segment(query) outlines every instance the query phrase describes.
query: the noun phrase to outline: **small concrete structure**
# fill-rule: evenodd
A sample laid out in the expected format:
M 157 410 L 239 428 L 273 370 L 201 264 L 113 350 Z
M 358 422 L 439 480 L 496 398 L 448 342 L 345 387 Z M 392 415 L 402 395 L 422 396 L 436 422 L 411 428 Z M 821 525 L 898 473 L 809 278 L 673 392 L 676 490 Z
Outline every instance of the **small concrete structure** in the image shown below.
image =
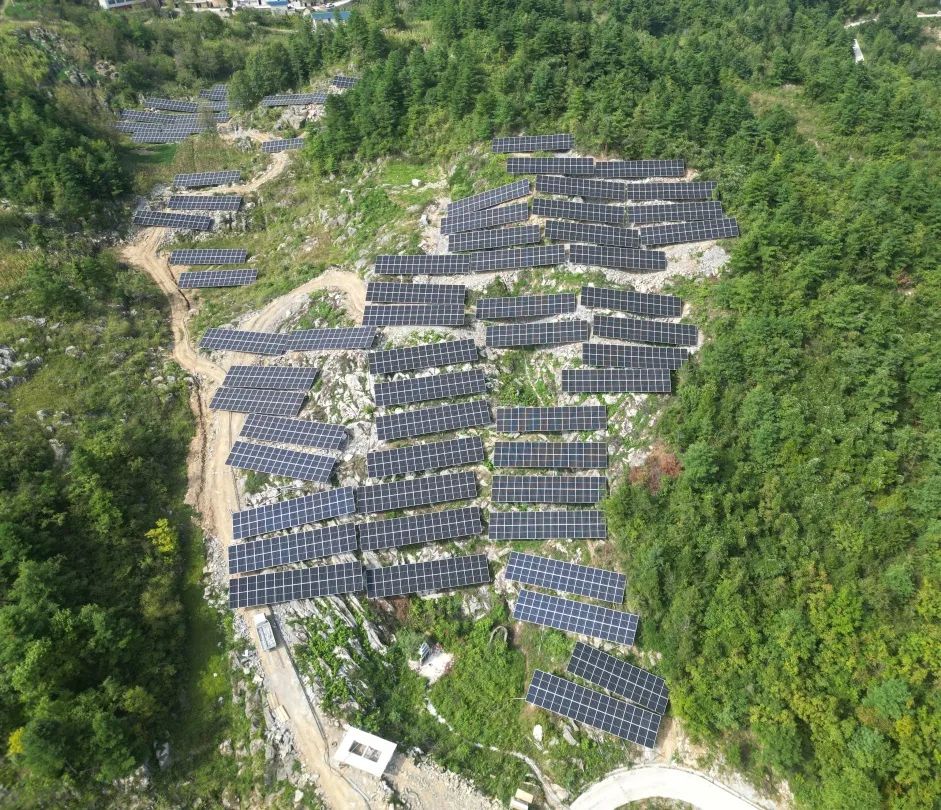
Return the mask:
M 348 727 L 334 755 L 334 760 L 339 764 L 345 764 L 354 767 L 378 778 L 383 775 L 396 749 L 396 743 L 389 741 L 357 728 Z

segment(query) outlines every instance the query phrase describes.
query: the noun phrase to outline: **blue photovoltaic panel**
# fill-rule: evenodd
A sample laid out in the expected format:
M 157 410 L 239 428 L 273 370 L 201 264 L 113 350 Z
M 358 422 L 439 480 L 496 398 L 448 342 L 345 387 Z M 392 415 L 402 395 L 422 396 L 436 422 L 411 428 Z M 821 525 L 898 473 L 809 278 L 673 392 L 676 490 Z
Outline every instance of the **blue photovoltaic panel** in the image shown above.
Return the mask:
M 239 540 L 323 521 L 350 514 L 356 511 L 354 487 L 341 487 L 239 511 L 232 514 L 233 540 Z
M 605 607 L 523 589 L 519 594 L 512 613 L 515 619 L 629 646 L 635 641 L 639 620 L 637 615 Z
M 358 81 L 358 77 L 350 77 L 338 74 L 332 77 L 331 82 L 332 85 L 340 89 L 348 89 L 354 86 Z
M 362 322 L 364 326 L 442 326 L 459 327 L 464 325 L 466 318 L 463 304 L 449 305 L 405 304 L 401 305 L 389 304 L 365 304 Z
M 479 299 L 477 303 L 476 318 L 484 320 L 491 320 L 546 317 L 554 315 L 575 313 L 577 304 L 575 295 L 570 293 Z
M 493 475 L 491 500 L 495 503 L 546 503 L 589 504 L 596 503 L 604 497 L 607 480 L 605 476 L 578 475 Z
M 462 212 L 446 218 L 441 221 L 441 233 L 445 235 L 494 227 L 527 220 L 529 216 L 529 203 L 523 202 L 471 212 Z
M 634 319 L 614 316 L 594 315 L 594 332 L 597 337 L 625 340 L 635 342 L 656 343 L 683 346 L 695 346 L 698 341 L 698 328 L 693 325 L 650 320 Z
M 157 227 L 203 231 L 208 231 L 212 229 L 214 223 L 212 217 L 190 214 L 183 214 L 168 212 L 138 210 L 133 213 L 133 224 L 145 227 Z
M 227 101 L 228 95 L 227 84 L 216 84 L 210 88 L 200 90 L 199 95 L 203 98 L 213 101 Z
M 360 548 L 364 550 L 373 550 L 404 547 L 410 545 L 456 539 L 480 534 L 482 530 L 481 511 L 479 507 L 465 507 L 418 515 L 359 524 L 358 528 Z
M 590 157 L 512 157 L 507 160 L 507 174 L 560 175 L 577 175 L 590 176 L 594 174 L 594 159 Z
M 453 234 L 447 238 L 450 252 L 483 251 L 522 245 L 535 244 L 542 240 L 539 225 L 520 226 L 469 231 Z
M 374 398 L 377 405 L 384 407 L 422 402 L 431 400 L 472 395 L 483 393 L 487 390 L 487 378 L 481 370 L 475 369 L 467 371 L 447 372 L 414 378 L 408 378 L 375 383 L 374 388 Z
M 482 462 L 484 458 L 484 449 L 482 440 L 475 436 L 430 443 L 418 444 L 390 450 L 374 451 L 367 453 L 367 474 L 371 477 L 384 477 L 437 469 L 442 469 Z
M 199 348 L 203 349 L 225 351 L 231 351 L 276 356 L 284 353 L 286 346 L 286 335 L 282 333 L 270 332 L 262 332 L 225 328 L 211 328 L 206 330 L 199 344 Z
M 232 365 L 228 370 L 222 384 L 224 386 L 247 388 L 292 390 L 303 391 L 308 391 L 315 381 L 319 373 L 317 368 L 309 366 L 274 366 L 252 365 Z
M 646 224 L 721 219 L 724 215 L 722 204 L 717 201 L 705 201 L 701 202 L 681 202 L 666 204 L 658 204 L 627 206 L 627 220 L 634 224 Z
M 590 406 L 528 407 L 502 407 L 497 409 L 496 430 L 505 433 L 552 433 L 578 431 L 594 431 L 607 429 L 607 414 L 604 406 Z
M 698 242 L 715 239 L 737 237 L 741 234 L 736 220 L 731 217 L 717 220 L 694 221 L 674 224 L 644 227 L 639 230 L 640 239 L 643 244 L 651 246 Z
M 239 183 L 241 179 L 241 172 L 237 170 L 228 170 L 226 171 L 191 173 L 177 174 L 174 178 L 173 185 L 180 188 L 198 188 Z
M 625 184 L 621 183 L 577 177 L 564 177 L 548 175 L 539 175 L 536 179 L 536 188 L 537 192 L 597 199 L 601 199 L 625 202 L 628 198 Z
M 503 153 L 549 151 L 567 151 L 574 148 L 574 136 L 566 133 L 561 134 L 537 135 L 526 135 L 494 138 L 492 142 L 492 148 L 495 153 Z
M 380 255 L 376 257 L 374 269 L 377 274 L 394 275 L 424 275 L 435 276 L 460 275 L 472 272 L 470 258 L 464 255 L 438 254 L 406 254 L 404 255 Z
M 595 684 L 648 710 L 660 714 L 665 714 L 669 701 L 669 694 L 665 682 L 662 678 L 602 651 L 581 642 L 577 642 L 567 668 L 568 672 Z
M 241 469 L 282 477 L 325 484 L 329 481 L 337 461 L 334 457 L 305 452 L 269 445 L 240 441 L 236 441 L 226 461 L 226 465 Z
M 626 580 L 624 575 L 614 571 L 586 566 L 555 559 L 517 551 L 512 551 L 503 575 L 505 579 L 532 586 L 540 587 L 565 593 L 579 595 L 616 604 L 623 603 Z
M 587 340 L 589 335 L 589 323 L 581 320 L 567 320 L 565 321 L 488 326 L 486 330 L 486 346 L 491 347 L 504 348 L 522 346 L 545 345 L 553 345 Z
M 366 590 L 368 598 L 382 598 L 392 596 L 445 590 L 489 583 L 491 579 L 486 554 L 476 554 L 415 563 L 410 563 L 379 568 L 365 569 Z
M 299 149 L 303 146 L 304 140 L 302 137 L 285 139 L 279 139 L 263 142 L 261 148 L 263 152 L 271 154 L 289 150 Z
M 526 196 L 531 192 L 531 185 L 529 180 L 517 180 L 517 181 L 454 201 L 447 206 L 446 212 L 448 216 L 482 210 L 491 207 Z
M 361 486 L 357 490 L 358 511 L 365 514 L 425 506 L 452 501 L 474 499 L 477 494 L 477 483 L 474 473 L 463 472 L 453 474 L 437 475 L 386 483 Z
M 581 510 L 492 511 L 489 516 L 488 537 L 493 541 L 565 539 L 604 539 L 608 536 L 604 513 L 599 510 L 585 509 Z
M 258 413 L 282 416 L 294 416 L 300 411 L 307 396 L 306 392 L 221 387 L 216 390 L 209 407 L 215 410 L 223 410 L 244 413 Z
M 221 195 L 195 194 L 193 195 L 171 195 L 166 207 L 171 210 L 224 211 L 237 211 L 242 205 L 242 195 Z
M 267 107 L 304 106 L 324 104 L 327 98 L 327 94 L 323 92 L 309 93 L 281 94 L 266 96 L 259 102 L 259 106 Z
M 646 159 L 642 160 L 626 160 L 596 161 L 594 167 L 594 176 L 607 178 L 636 179 L 650 177 L 682 177 L 686 173 L 685 161 L 681 159 L 664 160 L 660 159 Z
M 377 437 L 381 441 L 392 441 L 398 439 L 438 433 L 486 425 L 492 422 L 488 403 L 482 399 L 469 402 L 452 404 L 413 410 L 377 417 L 376 422 Z
M 171 252 L 169 260 L 170 265 L 218 265 L 241 264 L 247 260 L 248 254 L 247 249 L 223 248 L 194 248 L 192 249 L 179 249 Z
M 452 341 L 377 351 L 369 355 L 369 371 L 374 374 L 384 374 L 450 365 L 477 361 L 479 357 L 478 349 L 472 339 Z
M 270 538 L 228 545 L 228 564 L 229 574 L 244 573 L 356 551 L 357 547 L 357 536 L 355 524 L 347 523 L 313 530 L 275 536 Z
M 583 343 L 582 361 L 585 366 L 605 368 L 622 368 L 627 369 L 650 368 L 679 369 L 688 358 L 688 350 L 680 348 L 593 343 Z
M 182 272 L 178 278 L 178 285 L 181 289 L 198 288 L 211 288 L 241 286 L 253 283 L 257 277 L 257 270 L 250 268 L 243 268 L 239 269 L 210 271 L 210 270 Z
M 608 309 L 658 317 L 678 317 L 682 314 L 683 304 L 681 299 L 672 295 L 654 294 L 591 286 L 582 286 L 581 295 L 582 305 L 586 307 Z
M 540 198 L 534 198 L 532 205 L 532 215 L 536 216 L 558 218 L 603 224 L 620 225 L 625 222 L 625 211 L 624 207 L 617 205 L 590 203 Z
M 296 330 L 285 334 L 285 351 L 322 351 L 367 349 L 371 347 L 375 341 L 377 330 L 371 326 L 320 328 Z
M 555 241 L 571 243 L 585 243 L 630 248 L 637 248 L 640 243 L 636 230 L 617 226 L 559 220 L 546 220 L 546 238 Z
M 705 181 L 703 182 L 669 182 L 629 183 L 625 184 L 626 195 L 623 199 L 631 201 L 690 200 L 707 199 L 713 196 L 717 186 L 716 181 Z
M 561 264 L 566 261 L 564 246 L 560 245 L 546 245 L 503 250 L 484 251 L 470 254 L 472 271 L 477 272 L 492 272 L 508 269 L 521 269 Z
M 523 441 L 514 442 L 497 441 L 494 447 L 493 463 L 495 467 L 575 469 L 604 469 L 608 467 L 607 446 L 604 442 L 585 442 L 581 441 L 565 442 Z
M 337 564 L 244 576 L 230 580 L 229 593 L 229 606 L 234 609 L 282 603 L 301 599 L 364 591 L 365 587 L 362 564 L 357 561 Z
M 568 393 L 671 393 L 672 387 L 669 368 L 655 367 L 651 368 L 614 368 L 562 369 L 562 391 Z
M 251 412 L 246 419 L 239 437 L 299 446 L 336 450 L 344 449 L 349 439 L 346 429 L 342 425 L 325 423 L 304 419 L 282 417 Z
M 195 113 L 198 109 L 197 103 L 183 100 L 154 97 L 147 97 L 144 102 L 144 106 L 149 108 L 176 112 Z
M 603 267 L 651 272 L 661 271 L 667 268 L 666 254 L 661 251 L 656 251 L 600 245 L 580 244 L 571 244 L 569 254 L 569 260 L 571 264 Z
M 463 305 L 466 297 L 466 287 L 462 285 L 400 282 L 383 282 L 368 282 L 366 292 L 366 301 L 370 303 L 397 304 L 428 304 Z

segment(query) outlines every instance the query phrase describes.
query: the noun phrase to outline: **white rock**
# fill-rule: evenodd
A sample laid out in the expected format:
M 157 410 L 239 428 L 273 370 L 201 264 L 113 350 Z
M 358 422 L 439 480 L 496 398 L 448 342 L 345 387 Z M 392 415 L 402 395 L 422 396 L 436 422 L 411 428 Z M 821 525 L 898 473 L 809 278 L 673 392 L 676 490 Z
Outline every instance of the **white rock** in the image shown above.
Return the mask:
M 293 800 L 295 804 L 299 804 L 303 800 L 304 796 L 304 792 L 300 790 L 296 790 L 294 794 Z
M 411 185 L 416 188 L 420 187 L 422 184 L 421 180 L 417 178 L 413 178 L 411 181 Z
M 538 724 L 533 727 L 532 731 L 533 737 L 536 742 L 541 742 L 543 738 L 543 727 Z

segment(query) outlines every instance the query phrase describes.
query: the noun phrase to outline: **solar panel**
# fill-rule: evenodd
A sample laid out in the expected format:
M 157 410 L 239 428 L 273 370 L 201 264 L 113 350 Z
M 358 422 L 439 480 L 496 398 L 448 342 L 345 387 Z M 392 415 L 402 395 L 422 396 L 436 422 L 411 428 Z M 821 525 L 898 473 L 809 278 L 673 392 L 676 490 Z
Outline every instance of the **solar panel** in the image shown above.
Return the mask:
M 139 210 L 133 213 L 133 224 L 145 227 L 160 227 L 201 231 L 208 231 L 212 229 L 214 222 L 211 217 L 189 214 L 180 214 L 167 212 Z
M 372 326 L 401 326 L 406 325 L 429 326 L 447 326 L 456 327 L 465 325 L 464 304 L 450 305 L 440 305 L 412 304 L 400 305 L 378 304 L 365 304 L 362 324 Z
M 682 313 L 683 302 L 680 298 L 670 295 L 644 293 L 584 285 L 581 291 L 581 302 L 583 306 L 591 308 L 600 308 L 661 317 L 679 317 Z
M 635 224 L 640 224 L 664 222 L 677 222 L 693 220 L 710 220 L 722 218 L 724 214 L 722 204 L 717 201 L 706 201 L 702 202 L 680 202 L 669 204 L 657 204 L 633 206 L 628 206 L 626 211 L 628 221 Z
M 617 226 L 588 223 L 572 222 L 561 220 L 546 220 L 546 239 L 570 243 L 580 242 L 629 248 L 636 248 L 640 244 L 636 230 Z
M 360 548 L 364 550 L 373 550 L 404 547 L 410 545 L 427 543 L 473 536 L 481 533 L 482 529 L 481 511 L 479 507 L 466 507 L 425 514 L 359 524 L 359 538 Z
M 594 167 L 594 173 L 596 177 L 615 178 L 680 177 L 686 173 L 685 161 L 681 159 L 662 160 L 658 159 L 646 159 L 644 160 L 626 160 L 596 161 Z
M 370 326 L 359 326 L 357 327 L 318 328 L 291 331 L 285 334 L 286 343 L 285 347 L 286 351 L 319 351 L 368 349 L 374 344 L 378 330 Z
M 568 672 L 601 687 L 614 694 L 624 698 L 641 707 L 658 714 L 665 714 L 669 700 L 668 690 L 663 679 L 647 671 L 581 642 L 577 642 L 567 668 Z
M 240 183 L 241 177 L 241 172 L 237 170 L 229 170 L 225 171 L 176 174 L 174 178 L 173 185 L 180 188 L 197 188 Z
M 523 589 L 518 595 L 513 611 L 514 619 L 573 633 L 601 639 L 629 646 L 634 642 L 639 621 L 637 615 L 602 606 L 594 605 Z
M 366 301 L 372 303 L 387 303 L 404 304 L 408 303 L 427 304 L 464 305 L 466 296 L 466 287 L 462 285 L 428 284 L 395 282 L 368 282 L 366 289 Z
M 574 137 L 570 134 L 552 134 L 548 135 L 529 135 L 494 138 L 492 144 L 493 151 L 497 153 L 532 152 L 539 151 L 567 151 L 574 148 Z
M 280 355 L 285 351 L 286 343 L 286 335 L 282 333 L 268 332 L 260 332 L 226 328 L 209 328 L 204 334 L 199 344 L 199 348 L 210 350 L 231 351 L 267 355 Z
M 582 364 L 595 367 L 620 368 L 653 368 L 678 369 L 689 357 L 686 349 L 676 348 L 590 343 L 583 343 Z
M 307 106 L 312 105 L 325 104 L 327 99 L 327 93 L 323 92 L 317 92 L 313 93 L 278 94 L 266 96 L 259 102 L 259 106 L 269 108 L 275 107 L 298 106 Z
M 420 436 L 487 425 L 492 422 L 488 403 L 482 399 L 475 401 L 437 406 L 376 417 L 377 438 L 381 441 L 391 441 L 403 438 Z
M 502 203 L 526 196 L 531 192 L 531 185 L 529 180 L 516 180 L 516 181 L 457 200 L 449 204 L 446 209 L 447 216 L 451 216 L 461 213 L 467 213 L 493 207 Z
M 512 551 L 504 575 L 506 580 L 519 582 L 523 584 L 591 598 L 616 604 L 623 602 L 626 579 L 622 573 L 568 562 L 517 551 Z
M 169 198 L 167 208 L 173 210 L 202 210 L 225 211 L 237 211 L 242 205 L 242 195 L 174 195 Z
M 474 499 L 477 495 L 477 482 L 473 472 L 463 472 L 445 475 L 435 475 L 401 481 L 362 486 L 357 489 L 358 512 L 368 514 L 431 505 L 444 502 Z
M 342 89 L 347 89 L 353 87 L 358 82 L 358 78 L 354 77 L 350 77 L 338 74 L 332 77 L 331 84 L 335 87 Z
M 234 365 L 229 368 L 223 381 L 222 386 L 263 389 L 274 389 L 308 391 L 318 376 L 318 369 L 308 366 L 271 366 L 249 365 Z
M 486 345 L 490 347 L 504 348 L 522 346 L 562 344 L 587 340 L 589 333 L 589 324 L 582 320 L 566 320 L 555 322 L 545 322 L 526 324 L 515 324 L 488 326 L 486 330 Z
M 144 110 L 122 109 L 121 114 L 121 119 L 118 124 L 118 128 L 125 123 L 171 124 L 176 120 L 184 119 L 189 120 L 190 118 L 195 119 L 195 115 L 187 116 L 177 114 Z
M 178 286 L 183 289 L 192 288 L 207 288 L 241 286 L 253 283 L 257 277 L 257 271 L 251 267 L 231 270 L 205 271 L 198 271 L 182 272 L 177 279 Z
M 544 317 L 560 314 L 574 313 L 576 309 L 576 298 L 573 293 L 478 299 L 476 317 L 483 320 L 491 320 L 538 317 Z
M 566 393 L 670 393 L 672 389 L 669 368 L 596 368 L 594 369 L 562 369 L 562 390 Z
M 604 442 L 537 442 L 527 441 L 513 442 L 499 441 L 495 444 L 493 461 L 494 467 L 581 469 L 604 469 L 608 467 L 607 446 Z
M 272 503 L 235 512 L 232 514 L 233 540 L 239 540 L 323 521 L 349 514 L 355 512 L 355 487 L 341 487 Z
M 367 474 L 371 477 L 384 477 L 416 472 L 454 467 L 479 462 L 484 459 L 484 449 L 482 441 L 479 437 L 461 437 L 456 439 L 432 443 L 420 444 L 389 450 L 367 452 Z
M 610 338 L 640 342 L 667 344 L 685 346 L 695 346 L 698 341 L 698 330 L 696 326 L 687 324 L 680 324 L 658 321 L 625 318 L 613 316 L 594 315 L 594 332 L 597 337 Z
M 607 429 L 607 414 L 604 406 L 562 406 L 560 407 L 503 407 L 497 409 L 496 422 L 496 430 L 505 433 L 550 433 L 576 431 L 594 431 Z
M 240 248 L 197 248 L 195 249 L 181 249 L 172 251 L 169 260 L 170 265 L 219 265 L 240 264 L 246 262 L 248 255 L 248 250 Z
M 303 419 L 281 417 L 258 413 L 249 413 L 238 437 L 286 444 L 324 449 L 341 450 L 346 446 L 348 439 L 347 431 L 342 425 L 325 423 Z
M 365 590 L 362 565 L 359 561 L 245 576 L 230 580 L 229 593 L 229 606 L 234 609 L 287 602 L 299 599 L 312 598 L 361 591 Z
M 261 145 L 262 152 L 271 154 L 280 152 L 302 148 L 305 138 L 299 137 L 284 139 L 277 139 L 264 142 Z
M 216 391 L 210 403 L 210 409 L 249 413 L 260 413 L 284 416 L 294 416 L 299 412 L 306 398 L 306 392 L 280 391 L 274 390 L 219 387 Z
M 667 269 L 667 260 L 664 252 L 596 245 L 571 244 L 569 254 L 569 261 L 573 264 L 653 272 Z
M 715 181 L 698 182 L 630 183 L 625 185 L 626 193 L 625 199 L 632 201 L 674 200 L 686 200 L 707 199 L 711 197 L 715 191 L 717 186 Z
M 536 670 L 527 692 L 526 700 L 533 705 L 601 730 L 620 738 L 650 748 L 655 748 L 660 724 L 661 716 L 543 671 Z
M 556 503 L 587 504 L 596 503 L 604 497 L 607 478 L 603 476 L 577 476 L 503 475 L 494 475 L 492 482 L 492 502 L 497 503 Z
M 410 254 L 408 255 L 380 255 L 376 257 L 374 269 L 377 274 L 394 275 L 425 275 L 434 276 L 467 274 L 471 272 L 470 257 L 461 255 L 439 254 Z
M 479 357 L 477 347 L 472 339 L 452 341 L 379 351 L 369 354 L 369 369 L 372 374 L 384 374 L 477 361 Z
M 200 90 L 199 95 L 203 98 L 213 101 L 227 101 L 228 95 L 228 89 L 226 84 L 216 84 L 210 88 Z
M 593 157 L 512 157 L 507 159 L 507 174 L 559 175 L 577 175 L 590 176 L 595 173 Z
M 520 245 L 537 244 L 542 238 L 538 224 L 514 227 L 467 231 L 453 234 L 448 237 L 449 250 L 453 252 L 476 251 L 481 251 Z
M 714 239 L 739 237 L 740 233 L 737 221 L 733 218 L 723 218 L 725 219 L 688 222 L 667 225 L 649 226 L 639 229 L 640 239 L 643 244 L 654 246 L 705 241 Z
M 507 269 L 520 269 L 561 264 L 566 261 L 565 252 L 563 245 L 547 245 L 504 250 L 486 251 L 468 254 L 471 259 L 471 267 L 474 272 L 492 272 Z
M 441 221 L 441 233 L 447 235 L 462 232 L 494 227 L 511 223 L 524 221 L 529 218 L 529 203 L 523 202 L 471 212 L 462 212 L 446 218 Z
M 132 142 L 139 144 L 158 144 L 177 143 L 182 141 L 187 137 L 195 133 L 192 129 L 183 131 L 175 130 L 166 130 L 139 132 L 134 132 L 131 136 Z
M 539 175 L 536 179 L 536 192 L 619 201 L 624 201 L 628 199 L 626 188 L 623 183 L 574 177 L 563 177 L 548 175 Z
M 487 390 L 487 378 L 480 369 L 466 371 L 448 372 L 415 378 L 409 378 L 377 383 L 374 386 L 374 398 L 377 405 L 383 407 L 416 403 L 432 400 L 465 396 L 483 393 Z
M 608 536 L 604 513 L 599 510 L 542 510 L 538 511 L 492 511 L 489 517 L 488 535 L 491 541 L 564 539 L 604 539 Z
M 144 102 L 144 106 L 152 109 L 172 111 L 177 112 L 194 113 L 198 111 L 198 106 L 196 102 L 185 101 L 181 100 L 156 97 L 147 97 Z
M 377 568 L 365 569 L 367 598 L 379 598 L 416 593 L 446 590 L 489 583 L 491 578 L 485 553 Z
M 244 573 L 355 551 L 357 547 L 356 526 L 350 523 L 276 536 L 266 539 L 231 544 L 228 548 L 228 569 L 230 574 Z
M 226 465 L 282 477 L 318 483 L 327 483 L 330 479 L 337 460 L 333 457 L 236 440 L 226 461 Z
M 532 204 L 532 216 L 550 217 L 577 220 L 587 222 L 618 225 L 625 221 L 625 210 L 623 206 L 539 198 L 534 198 Z

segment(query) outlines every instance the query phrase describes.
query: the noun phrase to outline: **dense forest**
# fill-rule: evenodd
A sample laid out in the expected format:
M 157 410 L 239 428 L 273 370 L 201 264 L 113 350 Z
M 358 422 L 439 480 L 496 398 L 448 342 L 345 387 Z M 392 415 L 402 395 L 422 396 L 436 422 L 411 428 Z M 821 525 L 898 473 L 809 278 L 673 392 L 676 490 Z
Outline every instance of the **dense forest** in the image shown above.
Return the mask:
M 609 499 L 614 537 L 629 579 L 630 604 L 644 616 L 641 644 L 662 653 L 674 711 L 697 740 L 717 743 L 730 763 L 761 782 L 787 779 L 800 805 L 811 807 L 930 807 L 941 801 L 941 692 L 936 681 L 941 657 L 941 537 L 936 526 L 941 502 L 941 315 L 941 108 L 941 60 L 936 29 L 926 28 L 907 4 L 882 4 L 880 20 L 852 33 L 842 23 L 871 10 L 867 3 L 500 0 L 369 0 L 339 27 L 297 25 L 273 36 L 264 15 L 239 15 L 226 24 L 208 15 L 109 15 L 54 2 L 43 12 L 82 41 L 88 66 L 108 59 L 118 70 L 93 93 L 60 83 L 56 47 L 33 44 L 29 60 L 15 59 L 25 34 L 0 30 L 0 193 L 14 205 L 55 214 L 63 226 L 103 214 L 128 189 L 134 162 L 92 113 L 152 91 L 183 92 L 230 77 L 233 102 L 247 111 L 265 93 L 304 86 L 324 67 L 352 63 L 363 78 L 349 93 L 331 99 L 302 156 L 311 172 L 354 172 L 358 164 L 391 153 L 444 161 L 496 132 L 571 130 L 582 147 L 630 157 L 682 156 L 705 177 L 719 180 L 725 204 L 744 231 L 720 280 L 681 286 L 708 338 L 655 427 L 659 451 Z M 15 398 L 2 430 L 0 517 L 0 730 L 9 740 L 3 781 L 26 775 L 38 783 L 110 781 L 139 762 L 173 709 L 173 661 L 181 642 L 174 526 L 157 523 L 175 501 L 185 444 L 182 396 L 107 384 L 108 376 L 87 358 L 58 454 L 29 397 Z M 7 283 L 4 318 L 41 315 L 68 324 L 100 323 L 101 341 L 127 341 L 120 374 L 141 380 L 147 347 L 162 342 L 152 291 L 88 245 L 64 245 L 21 218 L 0 212 L 0 223 L 49 255 Z M 859 32 L 867 61 L 854 65 L 850 44 Z M 107 324 L 123 312 L 118 336 Z

